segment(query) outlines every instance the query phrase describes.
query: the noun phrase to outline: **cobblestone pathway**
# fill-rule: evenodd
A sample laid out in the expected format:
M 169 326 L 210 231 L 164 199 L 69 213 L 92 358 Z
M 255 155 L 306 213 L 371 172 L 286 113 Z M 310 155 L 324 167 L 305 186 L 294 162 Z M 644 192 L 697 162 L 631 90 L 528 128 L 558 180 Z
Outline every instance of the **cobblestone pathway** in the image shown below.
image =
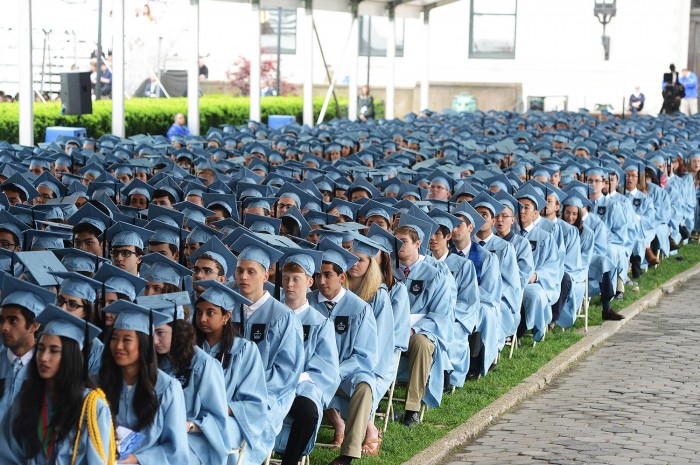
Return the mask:
M 552 464 L 560 465 L 599 464 L 700 464 L 700 276 L 690 280 L 674 294 L 664 297 L 658 307 L 640 314 L 604 343 L 602 347 L 561 377 L 550 388 L 503 417 L 482 436 L 447 460 L 450 465 L 477 464 L 481 465 Z

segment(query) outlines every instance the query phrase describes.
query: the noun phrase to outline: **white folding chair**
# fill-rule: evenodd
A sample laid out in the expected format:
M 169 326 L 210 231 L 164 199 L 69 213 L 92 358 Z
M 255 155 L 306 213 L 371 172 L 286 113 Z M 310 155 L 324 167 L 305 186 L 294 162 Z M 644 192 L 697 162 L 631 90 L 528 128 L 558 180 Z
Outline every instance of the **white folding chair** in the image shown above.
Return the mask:
M 243 440 L 240 447 L 238 448 L 233 448 L 229 453 L 230 455 L 234 454 L 238 454 L 238 458 L 236 462 L 236 465 L 240 465 L 243 463 L 243 459 L 245 455 L 247 444 L 245 440 Z
M 396 357 L 396 366 L 395 375 L 393 380 L 388 390 L 387 391 L 387 395 L 381 399 L 387 401 L 387 408 L 385 412 L 375 412 L 374 417 L 383 418 L 382 432 L 386 432 L 390 418 L 391 418 L 392 422 L 394 420 L 395 412 L 393 404 L 394 398 L 394 392 L 397 380 L 398 372 L 398 366 L 400 359 L 401 353 L 399 352 Z
M 586 277 L 584 289 L 584 296 L 581 305 L 578 310 L 576 317 L 577 319 L 584 318 L 584 324 L 585 332 L 588 332 L 589 312 L 589 307 L 590 303 L 588 287 L 588 277 Z
M 281 463 L 281 459 L 276 458 L 272 458 L 273 452 L 272 450 L 268 455 L 265 462 L 264 461 L 264 465 L 276 464 L 280 464 Z M 297 464 L 301 465 L 308 465 L 310 462 L 309 458 L 307 455 L 303 455 Z

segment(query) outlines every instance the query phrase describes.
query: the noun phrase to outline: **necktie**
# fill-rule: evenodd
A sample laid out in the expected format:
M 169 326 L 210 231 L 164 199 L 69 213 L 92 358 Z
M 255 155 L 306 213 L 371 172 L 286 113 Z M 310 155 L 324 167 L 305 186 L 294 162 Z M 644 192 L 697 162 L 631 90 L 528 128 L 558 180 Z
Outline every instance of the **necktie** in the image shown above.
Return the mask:
M 407 266 L 404 270 L 404 274 L 405 278 L 408 278 L 410 271 L 410 270 Z
M 527 237 L 526 236 L 528 232 L 527 230 L 523 229 L 521 230 L 521 234 L 523 237 Z
M 337 303 L 329 300 L 325 301 L 324 304 L 328 311 L 329 315 L 332 313 L 333 309 L 336 304 Z
M 12 379 L 10 380 L 9 393 L 10 399 L 12 399 L 14 395 L 14 391 L 15 381 L 17 377 L 18 373 L 23 366 L 20 358 L 18 357 L 13 361 L 11 365 L 12 369 Z
M 483 247 L 484 247 L 486 243 L 484 242 L 486 241 L 481 240 L 483 241 L 479 241 L 479 245 Z
M 458 250 L 454 253 L 457 255 L 461 257 L 465 257 L 465 255 L 463 251 L 459 250 Z

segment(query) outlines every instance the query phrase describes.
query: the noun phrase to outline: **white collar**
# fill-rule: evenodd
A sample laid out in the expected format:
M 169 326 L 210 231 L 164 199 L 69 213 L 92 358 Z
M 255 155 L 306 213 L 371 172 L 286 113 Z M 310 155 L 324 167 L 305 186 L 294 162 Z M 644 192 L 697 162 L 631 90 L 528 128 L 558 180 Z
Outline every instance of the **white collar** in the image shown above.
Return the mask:
M 405 273 L 405 269 L 408 268 L 411 270 L 414 268 L 421 262 L 425 259 L 425 256 L 419 254 L 418 258 L 414 263 L 409 266 L 408 266 L 401 264 L 399 266 L 402 273 Z
M 535 227 L 535 223 L 533 222 L 528 226 L 524 228 L 521 229 L 524 229 L 529 234 Z
M 633 195 L 633 196 L 637 194 L 637 192 L 639 192 L 637 188 L 634 189 L 629 191 L 628 190 L 628 195 Z
M 449 254 L 449 248 L 444 255 L 438 258 L 439 257 L 435 257 L 437 261 L 441 261 L 439 262 L 445 261 L 447 257 Z
M 347 291 L 345 287 L 341 287 L 341 288 L 339 292 L 335 297 L 331 299 L 327 299 L 323 294 L 319 292 L 318 297 L 319 304 L 327 301 L 331 301 L 335 303 L 336 304 L 343 298 Z
M 298 316 L 299 316 L 307 310 L 310 306 L 308 300 L 307 300 L 299 307 L 295 309 L 290 309 Z
M 479 238 L 479 242 L 481 242 L 488 243 L 494 236 L 495 235 L 491 232 L 486 238 L 482 239 Z
M 539 216 L 533 221 L 532 226 L 537 226 L 542 220 L 542 216 Z M 526 227 L 525 229 L 527 229 Z M 529 230 L 528 231 L 529 233 Z
M 23 356 L 19 357 L 15 355 L 10 349 L 7 349 L 7 357 L 11 365 L 18 357 L 22 365 L 22 366 L 26 366 L 31 360 L 34 354 L 34 347 L 32 349 L 26 352 Z
M 271 298 L 271 296 L 268 291 L 265 291 L 261 298 L 250 306 L 246 305 L 243 306 L 246 320 L 250 318 L 255 312 Z

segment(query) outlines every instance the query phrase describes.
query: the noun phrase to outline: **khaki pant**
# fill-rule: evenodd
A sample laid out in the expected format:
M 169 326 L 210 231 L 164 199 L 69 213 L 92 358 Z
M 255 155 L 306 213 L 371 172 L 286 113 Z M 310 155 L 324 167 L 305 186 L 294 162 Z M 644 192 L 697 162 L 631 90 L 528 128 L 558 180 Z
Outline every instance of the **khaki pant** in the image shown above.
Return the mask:
M 361 458 L 361 450 L 369 419 L 372 412 L 372 391 L 369 385 L 363 382 L 357 385 L 350 399 L 348 410 L 348 417 L 345 423 L 345 437 L 340 448 L 340 454 L 355 458 Z M 339 389 L 337 394 L 347 397 L 346 393 Z
M 698 98 L 683 98 L 681 101 L 680 111 L 686 115 L 695 115 L 698 111 Z
M 435 351 L 435 345 L 429 338 L 422 334 L 417 334 L 410 339 L 408 350 L 409 358 L 409 367 L 408 390 L 405 407 L 406 411 L 419 411 L 426 389 L 430 371 L 433 361 L 433 355 Z

